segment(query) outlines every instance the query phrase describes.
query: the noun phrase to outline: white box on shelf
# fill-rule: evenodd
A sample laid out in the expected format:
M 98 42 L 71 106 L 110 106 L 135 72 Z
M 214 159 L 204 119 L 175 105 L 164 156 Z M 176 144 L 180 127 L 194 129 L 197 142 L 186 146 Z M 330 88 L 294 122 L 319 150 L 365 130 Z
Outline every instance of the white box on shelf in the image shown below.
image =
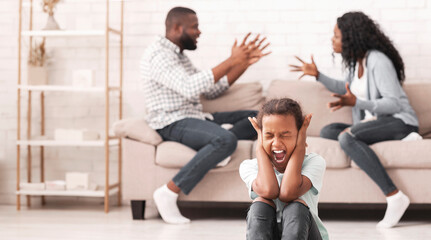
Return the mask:
M 79 172 L 69 172 L 67 173 L 66 174 L 66 189 L 69 190 L 88 190 L 90 185 L 90 177 L 89 173 Z
M 46 66 L 36 66 L 28 65 L 27 72 L 27 84 L 30 85 L 47 85 L 48 83 L 48 75 Z
M 66 182 L 63 180 L 55 180 L 53 181 L 45 181 L 45 189 L 48 190 L 58 191 L 59 190 L 66 190 Z
M 45 190 L 45 183 L 27 183 L 23 182 L 25 183 L 20 183 L 20 190 Z
M 80 69 L 78 70 L 74 70 L 73 72 L 73 76 L 72 85 L 75 87 L 88 87 L 90 88 L 94 86 L 94 71 L 90 69 Z
M 96 131 L 89 130 L 85 129 L 55 129 L 54 135 L 54 139 L 60 141 L 81 141 L 98 140 L 100 137 L 98 132 Z
M 97 184 L 92 182 L 93 183 L 90 183 L 88 190 L 94 191 L 98 190 L 98 185 Z

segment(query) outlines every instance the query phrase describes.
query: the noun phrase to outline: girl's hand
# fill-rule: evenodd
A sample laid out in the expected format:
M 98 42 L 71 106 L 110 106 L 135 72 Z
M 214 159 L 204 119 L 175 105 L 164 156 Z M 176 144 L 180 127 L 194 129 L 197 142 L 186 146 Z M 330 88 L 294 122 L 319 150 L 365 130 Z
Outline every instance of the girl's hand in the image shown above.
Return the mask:
M 298 133 L 297 142 L 295 149 L 303 150 L 305 151 L 306 146 L 307 148 L 306 137 L 306 133 L 309 125 L 311 121 L 312 115 L 313 114 L 309 114 L 305 116 L 304 121 Z
M 303 60 L 296 56 L 295 57 L 303 64 L 302 66 L 294 65 L 289 65 L 291 68 L 290 72 L 303 72 L 303 73 L 299 78 L 300 80 L 303 76 L 308 75 L 313 76 L 317 78 L 318 76 L 318 70 L 316 65 L 314 61 L 313 55 L 311 55 L 311 63 L 307 63 L 303 61 Z
M 260 152 L 267 154 L 266 153 L 263 147 L 263 142 L 262 131 L 258 125 L 257 120 L 255 117 L 251 118 L 252 117 L 248 117 L 248 119 L 257 133 L 257 140 L 256 153 L 258 154 Z
M 248 119 L 257 133 L 257 138 L 258 146 L 260 145 L 262 148 L 262 138 L 261 134 L 262 135 L 260 127 L 258 125 L 257 120 L 254 116 L 253 118 L 249 117 L 248 118 Z

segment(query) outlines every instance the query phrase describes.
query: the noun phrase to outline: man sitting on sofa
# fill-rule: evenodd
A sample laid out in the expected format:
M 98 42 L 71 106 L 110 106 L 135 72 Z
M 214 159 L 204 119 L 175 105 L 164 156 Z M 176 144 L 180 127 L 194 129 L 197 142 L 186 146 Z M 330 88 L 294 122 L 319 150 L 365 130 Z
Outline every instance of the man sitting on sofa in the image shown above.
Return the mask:
M 261 58 L 270 53 L 261 53 L 269 44 L 262 47 L 265 38 L 259 41 L 259 35 L 253 40 L 247 43 L 248 34 L 239 46 L 235 40 L 231 52 L 231 56 L 212 69 L 200 71 L 194 67 L 189 59 L 182 51 L 187 50 L 196 50 L 197 39 L 201 33 L 198 27 L 198 18 L 193 10 L 181 7 L 175 7 L 169 11 L 166 20 L 166 37 L 160 37 L 146 49 L 140 64 L 142 75 L 143 90 L 145 94 L 147 111 L 147 119 L 149 126 L 156 130 L 165 141 L 175 141 L 183 144 L 197 151 L 196 155 L 166 184 L 156 190 L 153 195 L 158 211 L 165 222 L 174 224 L 189 223 L 189 219 L 182 216 L 177 206 L 177 198 L 180 191 L 188 195 L 209 170 L 228 157 L 235 151 L 238 139 L 253 139 L 257 136 L 247 118 L 256 116 L 256 111 L 223 112 L 211 114 L 203 112 L 200 97 L 201 93 L 208 99 L 216 98 L 229 88 L 245 71 L 249 66 L 255 63 Z M 220 126 L 225 123 L 232 124 L 233 128 L 226 130 Z

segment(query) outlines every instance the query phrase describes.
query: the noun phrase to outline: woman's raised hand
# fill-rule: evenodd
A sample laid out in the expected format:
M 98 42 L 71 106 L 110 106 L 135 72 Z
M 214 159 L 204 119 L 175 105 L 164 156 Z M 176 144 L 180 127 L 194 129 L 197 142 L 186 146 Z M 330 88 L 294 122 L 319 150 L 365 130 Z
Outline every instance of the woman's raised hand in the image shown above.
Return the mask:
M 311 63 L 307 63 L 301 59 L 299 57 L 295 56 L 302 64 L 302 66 L 294 65 L 289 65 L 291 68 L 290 72 L 303 72 L 303 73 L 299 78 L 300 80 L 303 76 L 308 75 L 313 76 L 317 78 L 318 76 L 318 70 L 316 65 L 314 61 L 313 55 L 311 55 Z

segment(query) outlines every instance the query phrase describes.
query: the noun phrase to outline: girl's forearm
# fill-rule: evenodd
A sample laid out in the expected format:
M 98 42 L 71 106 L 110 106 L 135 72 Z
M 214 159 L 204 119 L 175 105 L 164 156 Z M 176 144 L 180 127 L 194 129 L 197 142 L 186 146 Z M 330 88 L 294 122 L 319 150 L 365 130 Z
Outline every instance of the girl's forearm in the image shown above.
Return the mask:
M 257 150 L 258 173 L 257 177 L 253 183 L 253 191 L 260 196 L 264 198 L 271 199 L 276 199 L 279 195 L 279 188 L 277 179 L 274 172 L 272 164 L 266 152 L 262 149 L 263 150 Z

